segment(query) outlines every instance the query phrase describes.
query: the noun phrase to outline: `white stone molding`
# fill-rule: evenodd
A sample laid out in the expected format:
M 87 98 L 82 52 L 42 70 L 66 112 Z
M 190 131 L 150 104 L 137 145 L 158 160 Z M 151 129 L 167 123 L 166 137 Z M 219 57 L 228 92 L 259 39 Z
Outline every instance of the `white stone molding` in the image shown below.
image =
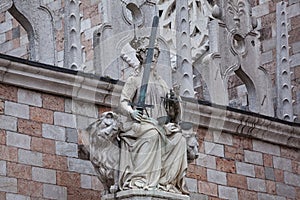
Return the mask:
M 49 93 L 77 100 L 94 103 L 98 105 L 108 106 L 116 109 L 118 106 L 122 84 L 109 81 L 102 80 L 98 77 L 94 75 L 84 73 L 43 64 L 27 62 L 24 60 L 6 56 L 1 56 L 0 61 L 0 83 L 7 84 L 32 90 Z M 196 126 L 206 128 L 210 131 L 216 130 L 236 135 L 253 138 L 279 145 L 300 149 L 300 125 L 261 115 L 249 112 L 244 112 L 215 104 L 209 105 L 197 102 L 197 100 L 183 97 L 184 115 L 184 120 L 191 122 Z M 219 125 L 218 121 L 221 121 L 222 126 Z M 212 121 L 217 123 L 211 123 Z
M 49 9 L 41 5 L 39 0 L 32 0 L 29 5 L 27 1 L 21 1 L 17 0 L 9 1 L 7 0 L 0 4 L 0 11 L 3 12 L 8 11 L 24 28 L 27 32 L 29 39 L 29 48 L 30 60 L 37 61 L 42 63 L 51 64 L 55 65 L 57 61 L 55 57 L 55 45 L 54 34 L 53 17 Z
M 183 96 L 190 97 L 194 97 L 193 76 L 193 71 L 191 53 L 191 46 L 189 18 L 189 13 L 188 2 L 185 0 L 176 1 L 176 24 L 175 22 L 176 30 L 176 49 L 177 75 L 176 84 L 176 85 L 180 85 L 180 90 L 179 94 Z
M 277 24 L 276 33 L 276 57 L 277 69 L 276 73 L 277 103 L 277 118 L 282 119 L 289 121 L 293 121 L 294 119 L 293 113 L 292 98 L 291 79 L 289 51 L 288 32 L 287 9 L 287 3 L 282 1 L 276 4 L 276 26 Z
M 83 48 L 81 42 L 81 22 L 80 9 L 81 1 L 79 0 L 67 0 L 65 3 L 65 18 L 64 16 L 65 22 L 65 30 L 64 35 L 65 39 L 64 46 L 64 67 L 67 68 L 75 70 L 83 70 L 84 66 L 83 65 Z

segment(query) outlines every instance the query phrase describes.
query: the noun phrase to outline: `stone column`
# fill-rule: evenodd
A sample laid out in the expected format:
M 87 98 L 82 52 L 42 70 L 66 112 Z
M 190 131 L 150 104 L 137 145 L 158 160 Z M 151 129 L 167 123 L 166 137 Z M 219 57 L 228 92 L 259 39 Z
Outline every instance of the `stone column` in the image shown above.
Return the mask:
M 67 0 L 65 3 L 65 36 L 64 57 L 64 67 L 67 68 L 77 70 L 82 70 L 83 68 L 83 58 L 82 54 L 81 37 L 81 28 L 80 24 L 81 20 L 80 11 L 80 7 L 81 1 L 77 0 Z
M 276 77 L 277 99 L 277 117 L 289 121 L 293 121 L 292 95 L 291 86 L 290 66 L 289 59 L 289 51 L 288 36 L 287 17 L 287 13 L 286 9 L 287 3 L 282 1 L 282 2 L 277 3 L 276 8 L 276 15 L 277 31 L 276 42 L 277 40 L 276 49 L 276 58 L 277 68 Z
M 187 97 L 194 97 L 193 76 L 193 72 L 191 52 L 190 45 L 191 47 L 190 32 L 188 6 L 188 0 L 177 0 L 176 3 L 176 42 L 177 58 L 176 63 L 177 61 L 177 80 L 175 80 L 180 86 L 180 95 Z

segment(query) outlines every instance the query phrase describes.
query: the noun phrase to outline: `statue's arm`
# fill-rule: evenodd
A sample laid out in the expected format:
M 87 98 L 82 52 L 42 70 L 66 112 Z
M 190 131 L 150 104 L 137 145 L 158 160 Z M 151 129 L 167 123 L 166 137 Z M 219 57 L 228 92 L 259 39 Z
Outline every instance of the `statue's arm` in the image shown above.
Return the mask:
M 136 93 L 138 88 L 137 86 L 137 82 L 136 77 L 129 77 L 124 86 L 121 93 L 120 101 L 120 105 L 122 113 L 126 116 L 128 116 L 138 121 L 140 121 L 142 117 L 142 114 L 137 110 L 133 109 L 132 105 L 129 104 L 133 103 L 133 99 Z

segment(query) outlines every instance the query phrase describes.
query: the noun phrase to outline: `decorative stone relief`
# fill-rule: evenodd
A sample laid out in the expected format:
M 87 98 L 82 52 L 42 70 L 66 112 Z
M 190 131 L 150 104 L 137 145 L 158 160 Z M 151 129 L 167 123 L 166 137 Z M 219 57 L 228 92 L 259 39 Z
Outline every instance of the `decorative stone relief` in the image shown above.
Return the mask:
M 83 70 L 84 66 L 83 65 L 83 47 L 81 44 L 81 28 L 80 24 L 81 22 L 80 9 L 81 1 L 79 0 L 67 0 L 65 3 L 65 27 L 64 60 L 64 66 L 71 69 L 76 70 Z
M 171 0 L 167 1 L 159 0 L 157 6 L 159 11 L 161 34 L 165 39 L 170 47 L 171 57 L 171 61 L 173 72 L 173 82 L 180 85 L 181 95 L 185 96 L 194 97 L 198 88 L 199 84 L 194 84 L 202 82 L 199 72 L 199 59 L 202 60 L 203 55 L 207 54 L 209 45 L 208 42 L 208 24 L 212 11 L 212 7 L 209 1 L 203 0 L 197 0 L 179 1 Z M 201 84 L 203 88 L 204 83 Z
M 279 2 L 276 6 L 276 18 L 277 32 L 276 39 L 277 43 L 276 46 L 277 56 L 276 60 L 277 66 L 276 76 L 277 98 L 277 117 L 289 121 L 294 121 L 293 116 L 292 95 L 291 84 L 289 50 L 288 35 L 287 12 L 286 10 L 287 4 L 286 2 Z
M 12 1 L 6 0 L 0 2 L 0 11 L 3 12 L 8 11 L 24 28 L 28 32 L 29 42 L 30 60 L 31 60 L 43 63 L 55 65 L 56 64 L 55 51 L 54 33 L 53 22 L 53 18 L 51 12 L 45 7 L 41 5 L 39 0 L 32 0 L 29 5 L 27 1 L 22 1 L 14 0 Z
M 138 37 L 149 36 L 153 16 L 158 15 L 155 1 L 143 0 L 122 0 L 110 1 L 106 0 L 101 2 L 101 14 L 103 21 L 103 23 L 99 30 L 95 31 L 94 36 L 94 49 L 95 55 L 94 59 L 95 71 L 98 74 L 125 81 L 130 74 L 134 73 L 136 67 L 138 63 L 135 57 L 135 53 L 134 49 L 130 47 L 130 42 Z M 161 55 L 158 62 L 159 64 L 158 68 L 162 73 L 164 79 L 171 87 L 172 83 L 171 79 L 170 54 L 169 47 L 164 38 L 158 34 L 157 40 L 161 51 Z
M 203 59 L 204 63 L 200 73 L 202 74 L 210 92 L 211 102 L 228 106 L 227 79 L 230 74 L 235 73 L 244 83 L 247 89 L 248 94 L 249 110 L 255 112 L 271 116 L 274 116 L 272 97 L 272 88 L 270 80 L 266 70 L 259 66 L 260 57 L 258 36 L 254 29 L 256 26 L 256 22 L 251 15 L 251 6 L 247 0 L 233 0 L 227 1 L 223 0 L 214 6 L 213 11 L 213 16 L 217 19 L 211 20 L 209 27 L 210 54 Z
M 212 17 L 212 6 L 208 1 L 204 0 L 190 0 L 183 2 L 172 0 L 164 1 L 166 0 L 159 0 L 157 5 L 159 12 L 160 20 L 161 34 L 165 39 L 170 47 L 172 53 L 175 54 L 176 44 L 176 27 L 175 23 L 176 19 L 176 3 L 179 7 L 183 4 L 188 3 L 188 8 L 189 28 L 191 43 L 190 50 L 191 48 L 192 64 L 198 59 L 205 53 L 207 52 L 208 48 L 208 27 L 209 17 Z
M 196 159 L 199 155 L 198 142 L 193 131 L 193 124 L 182 121 L 182 113 L 183 113 L 180 96 L 173 89 L 169 89 L 168 85 L 160 76 L 158 69 L 158 59 L 161 52 L 157 44 L 152 44 L 155 40 L 152 30 L 151 38 L 146 37 L 138 38 L 130 43 L 135 50 L 139 64 L 134 74 L 127 79 L 121 93 L 119 107 L 115 112 L 111 111 L 103 113 L 100 119 L 89 126 L 82 135 L 89 135 L 88 148 L 91 156 L 90 159 L 94 166 L 99 177 L 105 188 L 103 199 L 111 199 L 108 193 L 115 193 L 116 196 L 128 191 L 132 195 L 136 195 L 134 191 L 138 190 L 143 196 L 148 195 L 151 197 L 157 195 L 161 197 L 157 199 L 163 199 L 172 194 L 175 199 L 189 199 L 188 192 L 184 177 L 186 175 L 188 163 Z M 160 195 L 159 192 L 165 192 L 167 196 Z M 148 194 L 149 191 L 154 192 L 154 194 Z M 117 199 L 127 199 L 121 197 Z M 149 52 L 153 52 L 152 56 Z

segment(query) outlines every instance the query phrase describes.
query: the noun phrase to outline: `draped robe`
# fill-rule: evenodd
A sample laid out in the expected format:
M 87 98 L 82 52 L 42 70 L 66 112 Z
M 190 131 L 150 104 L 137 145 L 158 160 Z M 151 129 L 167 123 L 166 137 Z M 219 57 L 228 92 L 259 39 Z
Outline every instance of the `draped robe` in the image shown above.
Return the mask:
M 147 189 L 145 190 L 159 189 L 170 192 L 187 193 L 183 177 L 184 178 L 187 168 L 187 160 L 186 139 L 182 136 L 178 124 L 171 124 L 163 126 L 158 125 L 157 120 L 160 117 L 168 116 L 164 108 L 161 97 L 165 97 L 169 90 L 166 83 L 158 76 L 151 72 L 149 80 L 145 103 L 155 107 L 146 109 L 150 117 L 145 117 L 139 122 L 132 120 L 129 114 L 133 109 L 130 103 L 137 103 L 142 77 L 137 75 L 129 77 L 125 84 L 121 94 L 121 108 L 128 116 L 128 121 L 130 129 L 120 134 L 121 143 L 120 164 L 120 173 L 119 184 L 121 190 L 134 189 Z M 171 131 L 174 127 L 177 131 Z

